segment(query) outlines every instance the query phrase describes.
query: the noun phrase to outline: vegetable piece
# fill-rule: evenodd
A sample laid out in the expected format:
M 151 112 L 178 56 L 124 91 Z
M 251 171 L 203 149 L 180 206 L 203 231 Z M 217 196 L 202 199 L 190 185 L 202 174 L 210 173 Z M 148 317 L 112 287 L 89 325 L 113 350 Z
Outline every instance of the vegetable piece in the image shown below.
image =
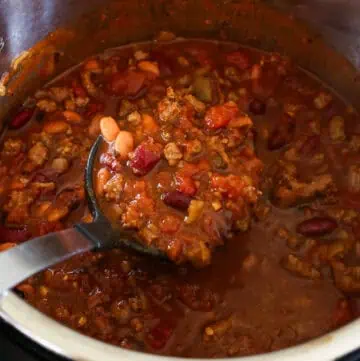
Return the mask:
M 118 125 L 115 120 L 111 117 L 105 117 L 100 120 L 100 126 L 101 132 L 106 141 L 111 142 L 115 140 L 120 131 L 120 129 Z
M 136 148 L 131 157 L 130 166 L 135 174 L 141 176 L 145 175 L 152 170 L 159 161 L 161 157 L 162 147 L 159 143 L 153 143 L 152 141 L 148 141 L 141 144 Z
M 30 109 L 25 109 L 19 112 L 13 117 L 9 123 L 9 128 L 12 129 L 18 129 L 25 125 L 32 117 L 34 113 L 34 108 Z
M 178 191 L 171 191 L 173 192 L 168 192 L 164 194 L 162 198 L 164 203 L 169 206 L 182 210 L 186 210 L 189 206 L 191 201 L 191 197 L 189 195 L 182 193 Z
M 193 85 L 195 96 L 202 101 L 207 103 L 211 103 L 213 98 L 212 93 L 212 88 L 211 79 L 207 77 L 201 76 L 197 76 L 194 81 Z
M 219 105 L 211 107 L 206 113 L 205 118 L 205 122 L 208 128 L 214 130 L 227 126 L 230 121 L 235 118 L 239 111 L 238 107 L 234 102 L 230 101 L 223 105 Z
M 309 219 L 302 222 L 297 226 L 297 232 L 307 237 L 311 237 L 322 236 L 333 232 L 337 227 L 337 222 L 331 218 L 325 217 L 316 217 Z
M 191 200 L 188 210 L 188 215 L 185 219 L 185 222 L 189 224 L 194 222 L 199 219 L 200 216 L 204 207 L 204 201 L 198 200 Z

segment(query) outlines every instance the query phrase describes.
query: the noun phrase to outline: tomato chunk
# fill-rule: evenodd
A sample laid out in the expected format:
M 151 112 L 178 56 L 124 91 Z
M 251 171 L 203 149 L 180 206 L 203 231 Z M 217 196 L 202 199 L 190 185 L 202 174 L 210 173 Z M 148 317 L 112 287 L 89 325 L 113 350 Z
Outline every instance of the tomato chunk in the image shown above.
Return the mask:
M 225 127 L 228 125 L 231 120 L 235 118 L 239 111 L 238 106 L 233 102 L 228 102 L 223 105 L 219 105 L 211 107 L 207 112 L 205 116 L 205 123 L 209 129 L 214 130 Z

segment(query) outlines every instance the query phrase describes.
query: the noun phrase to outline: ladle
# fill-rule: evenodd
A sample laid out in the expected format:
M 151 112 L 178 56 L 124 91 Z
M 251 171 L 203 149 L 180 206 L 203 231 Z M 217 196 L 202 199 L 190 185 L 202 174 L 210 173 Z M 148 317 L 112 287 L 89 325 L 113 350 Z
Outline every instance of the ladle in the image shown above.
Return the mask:
M 35 238 L 8 250 L 0 253 L 0 296 L 29 277 L 40 271 L 58 263 L 66 260 L 77 254 L 92 250 L 108 249 L 113 248 L 128 248 L 133 249 L 141 253 L 157 257 L 166 258 L 165 253 L 153 247 L 148 247 L 139 242 L 136 232 L 123 230 L 119 225 L 111 224 L 102 212 L 97 201 L 94 189 L 93 171 L 98 150 L 104 138 L 100 135 L 91 148 L 85 170 L 85 189 L 89 207 L 93 218 L 93 223 L 80 223 L 71 228 L 62 231 L 50 233 L 41 237 Z

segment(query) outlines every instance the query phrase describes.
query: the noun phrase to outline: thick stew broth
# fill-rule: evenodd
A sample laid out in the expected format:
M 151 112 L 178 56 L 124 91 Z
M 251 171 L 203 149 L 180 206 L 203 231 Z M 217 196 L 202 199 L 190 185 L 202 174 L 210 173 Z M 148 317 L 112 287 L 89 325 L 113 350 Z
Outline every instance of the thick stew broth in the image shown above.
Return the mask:
M 85 200 L 83 175 L 89 149 L 100 132 L 106 139 L 96 167 L 97 192 L 103 211 L 111 220 L 138 232 L 142 241 L 162 248 L 174 262 L 168 263 L 122 250 L 83 254 L 31 278 L 16 289 L 29 303 L 56 320 L 84 334 L 126 348 L 167 355 L 193 357 L 220 357 L 250 355 L 284 348 L 324 334 L 343 325 L 359 316 L 360 268 L 360 243 L 357 237 L 360 218 L 360 137 L 357 112 L 317 79 L 300 69 L 289 59 L 228 43 L 186 40 L 168 43 L 156 42 L 112 50 L 88 60 L 34 94 L 12 120 L 4 139 L 0 154 L 2 224 L 0 228 L 1 251 L 31 238 L 68 227 L 79 221 L 92 222 Z

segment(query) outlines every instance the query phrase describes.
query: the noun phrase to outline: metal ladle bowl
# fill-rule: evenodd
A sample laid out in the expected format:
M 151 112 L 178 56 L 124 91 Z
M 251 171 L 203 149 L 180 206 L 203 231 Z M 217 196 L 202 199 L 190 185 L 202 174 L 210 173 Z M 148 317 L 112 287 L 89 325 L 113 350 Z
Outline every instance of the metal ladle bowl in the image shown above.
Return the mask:
M 120 225 L 112 224 L 104 215 L 99 206 L 94 189 L 94 165 L 97 158 L 97 154 L 103 139 L 100 134 L 91 148 L 85 170 L 85 190 L 89 208 L 93 217 L 93 222 L 89 223 L 79 223 L 74 225 L 74 227 L 61 231 L 52 233 L 36 238 L 0 253 L 0 296 L 4 293 L 29 277 L 49 267 L 66 260 L 76 255 L 87 251 L 116 248 L 128 248 L 144 254 L 164 259 L 168 258 L 165 253 L 154 247 L 143 245 L 137 236 L 135 231 L 127 231 L 121 228 Z M 9 268 L 13 271 L 8 272 Z

